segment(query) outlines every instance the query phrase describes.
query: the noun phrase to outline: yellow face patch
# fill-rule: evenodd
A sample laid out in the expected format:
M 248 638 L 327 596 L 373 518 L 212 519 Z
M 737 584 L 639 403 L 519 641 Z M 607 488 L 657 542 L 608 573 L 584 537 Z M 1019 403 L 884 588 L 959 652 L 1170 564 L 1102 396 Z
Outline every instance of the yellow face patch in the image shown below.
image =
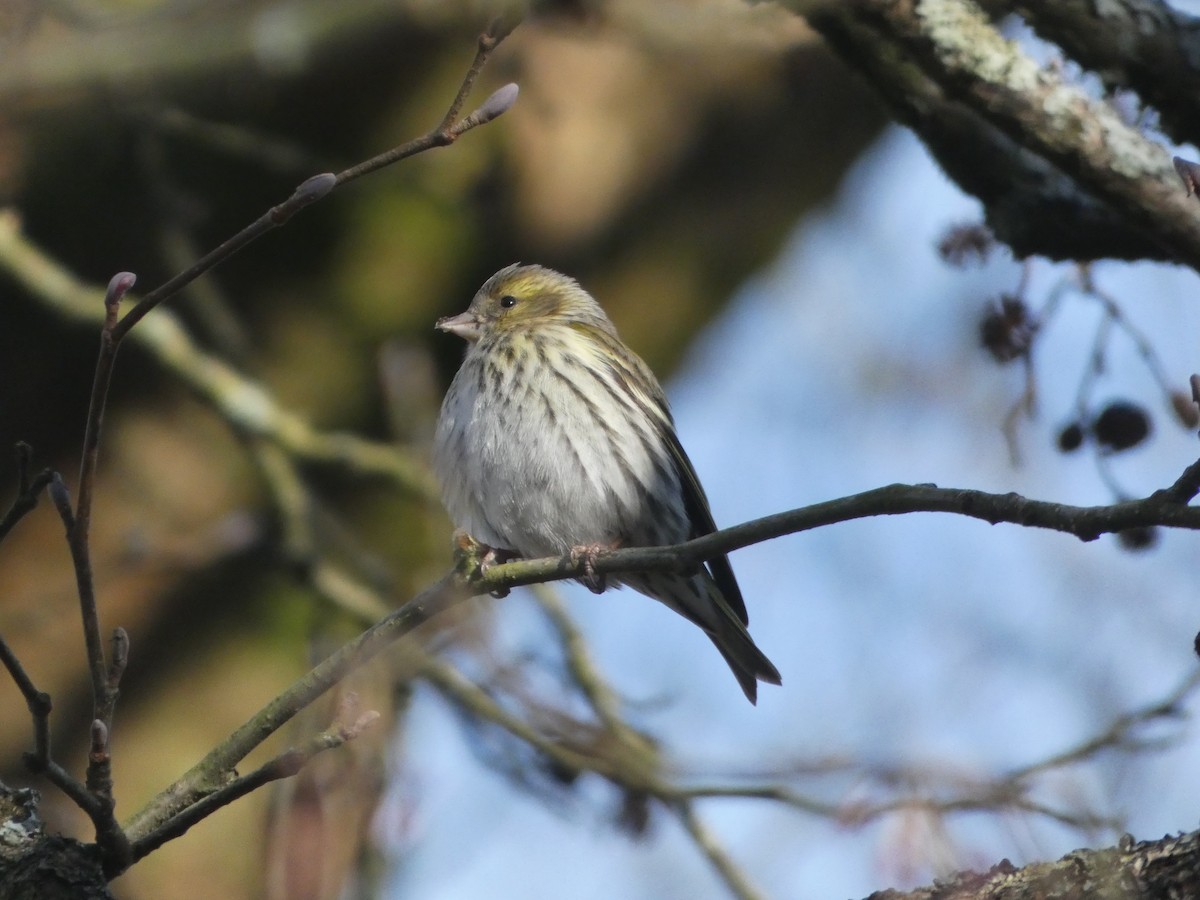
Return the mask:
M 485 284 L 472 303 L 472 312 L 499 332 L 536 326 L 543 323 L 569 321 L 606 321 L 602 311 L 593 299 L 571 278 L 538 266 L 518 266 L 503 270 Z
M 508 293 L 520 299 L 527 299 L 543 293 L 555 293 L 563 290 L 570 282 L 562 276 L 548 271 L 529 268 L 524 268 L 512 273 L 492 286 L 489 293 L 497 297 Z

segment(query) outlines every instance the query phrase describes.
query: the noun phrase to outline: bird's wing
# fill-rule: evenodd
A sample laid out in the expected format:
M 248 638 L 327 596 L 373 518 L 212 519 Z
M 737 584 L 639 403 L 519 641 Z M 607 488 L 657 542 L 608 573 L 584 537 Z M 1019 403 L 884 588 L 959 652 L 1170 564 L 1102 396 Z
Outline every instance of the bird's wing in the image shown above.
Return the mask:
M 691 530 L 690 538 L 701 537 L 717 530 L 706 495 L 693 466 L 677 436 L 672 415 L 665 395 L 648 367 L 639 357 L 627 352 L 623 363 L 636 367 L 638 371 L 637 383 L 651 388 L 649 392 L 638 391 L 630 379 L 609 361 L 609 367 L 614 381 L 635 403 L 639 405 L 655 425 L 670 453 L 678 478 Z M 731 610 L 744 626 L 748 625 L 748 616 L 745 603 L 727 555 L 722 554 L 708 561 L 714 582 Z
M 707 499 L 696 473 L 676 434 L 674 426 L 663 429 L 663 435 L 669 448 L 678 473 L 686 509 L 692 528 L 692 537 L 701 537 L 717 530 Z M 708 561 L 712 576 L 722 596 L 744 626 L 748 625 L 748 615 L 746 607 L 727 555 L 722 554 Z

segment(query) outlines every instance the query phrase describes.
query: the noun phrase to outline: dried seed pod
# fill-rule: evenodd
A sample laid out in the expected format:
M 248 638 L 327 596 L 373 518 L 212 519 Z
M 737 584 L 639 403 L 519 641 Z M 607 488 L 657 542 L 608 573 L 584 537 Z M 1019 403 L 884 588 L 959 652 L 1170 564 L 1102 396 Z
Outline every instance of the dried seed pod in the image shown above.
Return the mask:
M 1057 441 L 1058 447 L 1060 451 L 1066 453 L 1071 452 L 1077 449 L 1082 445 L 1084 437 L 1084 431 L 1079 422 L 1071 422 L 1062 429 L 1059 433 Z
M 1037 329 L 1036 321 L 1023 301 L 1014 295 L 1005 295 L 1000 298 L 999 307 L 990 309 L 980 323 L 980 341 L 997 362 L 1006 363 L 1026 355 L 1030 348 Z
M 1141 406 L 1127 401 L 1114 401 L 1106 406 L 1092 423 L 1092 432 L 1101 445 L 1115 452 L 1131 448 L 1143 442 L 1150 435 L 1151 426 L 1149 416 Z

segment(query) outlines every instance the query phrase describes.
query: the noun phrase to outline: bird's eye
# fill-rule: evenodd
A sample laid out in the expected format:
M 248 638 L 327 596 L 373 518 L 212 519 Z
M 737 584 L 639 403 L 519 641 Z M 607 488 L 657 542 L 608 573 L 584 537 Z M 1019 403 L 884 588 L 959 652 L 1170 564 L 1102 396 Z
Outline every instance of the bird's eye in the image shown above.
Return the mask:
M 515 306 L 518 300 L 512 295 L 504 295 L 499 300 L 499 305 L 504 309 L 509 309 Z

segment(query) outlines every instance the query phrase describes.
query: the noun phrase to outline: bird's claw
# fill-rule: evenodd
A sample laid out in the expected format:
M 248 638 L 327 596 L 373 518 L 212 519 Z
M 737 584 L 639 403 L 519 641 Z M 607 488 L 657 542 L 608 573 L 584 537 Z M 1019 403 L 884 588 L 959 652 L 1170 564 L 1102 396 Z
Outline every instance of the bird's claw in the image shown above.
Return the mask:
M 518 557 L 518 552 L 508 549 L 491 547 L 476 540 L 464 530 L 455 530 L 453 538 L 457 557 L 461 557 L 469 567 L 475 568 L 480 576 L 485 575 L 493 566 L 502 564 Z M 489 592 L 492 597 L 503 598 L 509 594 L 509 588 L 501 587 Z
M 494 565 L 500 565 L 520 556 L 517 552 L 509 549 L 488 547 L 479 562 L 479 573 L 484 576 Z M 510 589 L 506 587 L 501 587 L 489 592 L 493 598 L 500 599 L 509 595 Z
M 479 564 L 480 572 L 484 574 L 494 566 L 503 564 L 519 557 L 519 553 L 513 550 L 501 548 L 487 547 L 480 559 Z
M 574 564 L 582 564 L 583 574 L 578 580 L 595 594 L 602 594 L 607 588 L 606 574 L 595 571 L 595 564 L 599 554 L 612 548 L 602 544 L 592 544 L 573 547 L 570 552 L 570 558 Z

